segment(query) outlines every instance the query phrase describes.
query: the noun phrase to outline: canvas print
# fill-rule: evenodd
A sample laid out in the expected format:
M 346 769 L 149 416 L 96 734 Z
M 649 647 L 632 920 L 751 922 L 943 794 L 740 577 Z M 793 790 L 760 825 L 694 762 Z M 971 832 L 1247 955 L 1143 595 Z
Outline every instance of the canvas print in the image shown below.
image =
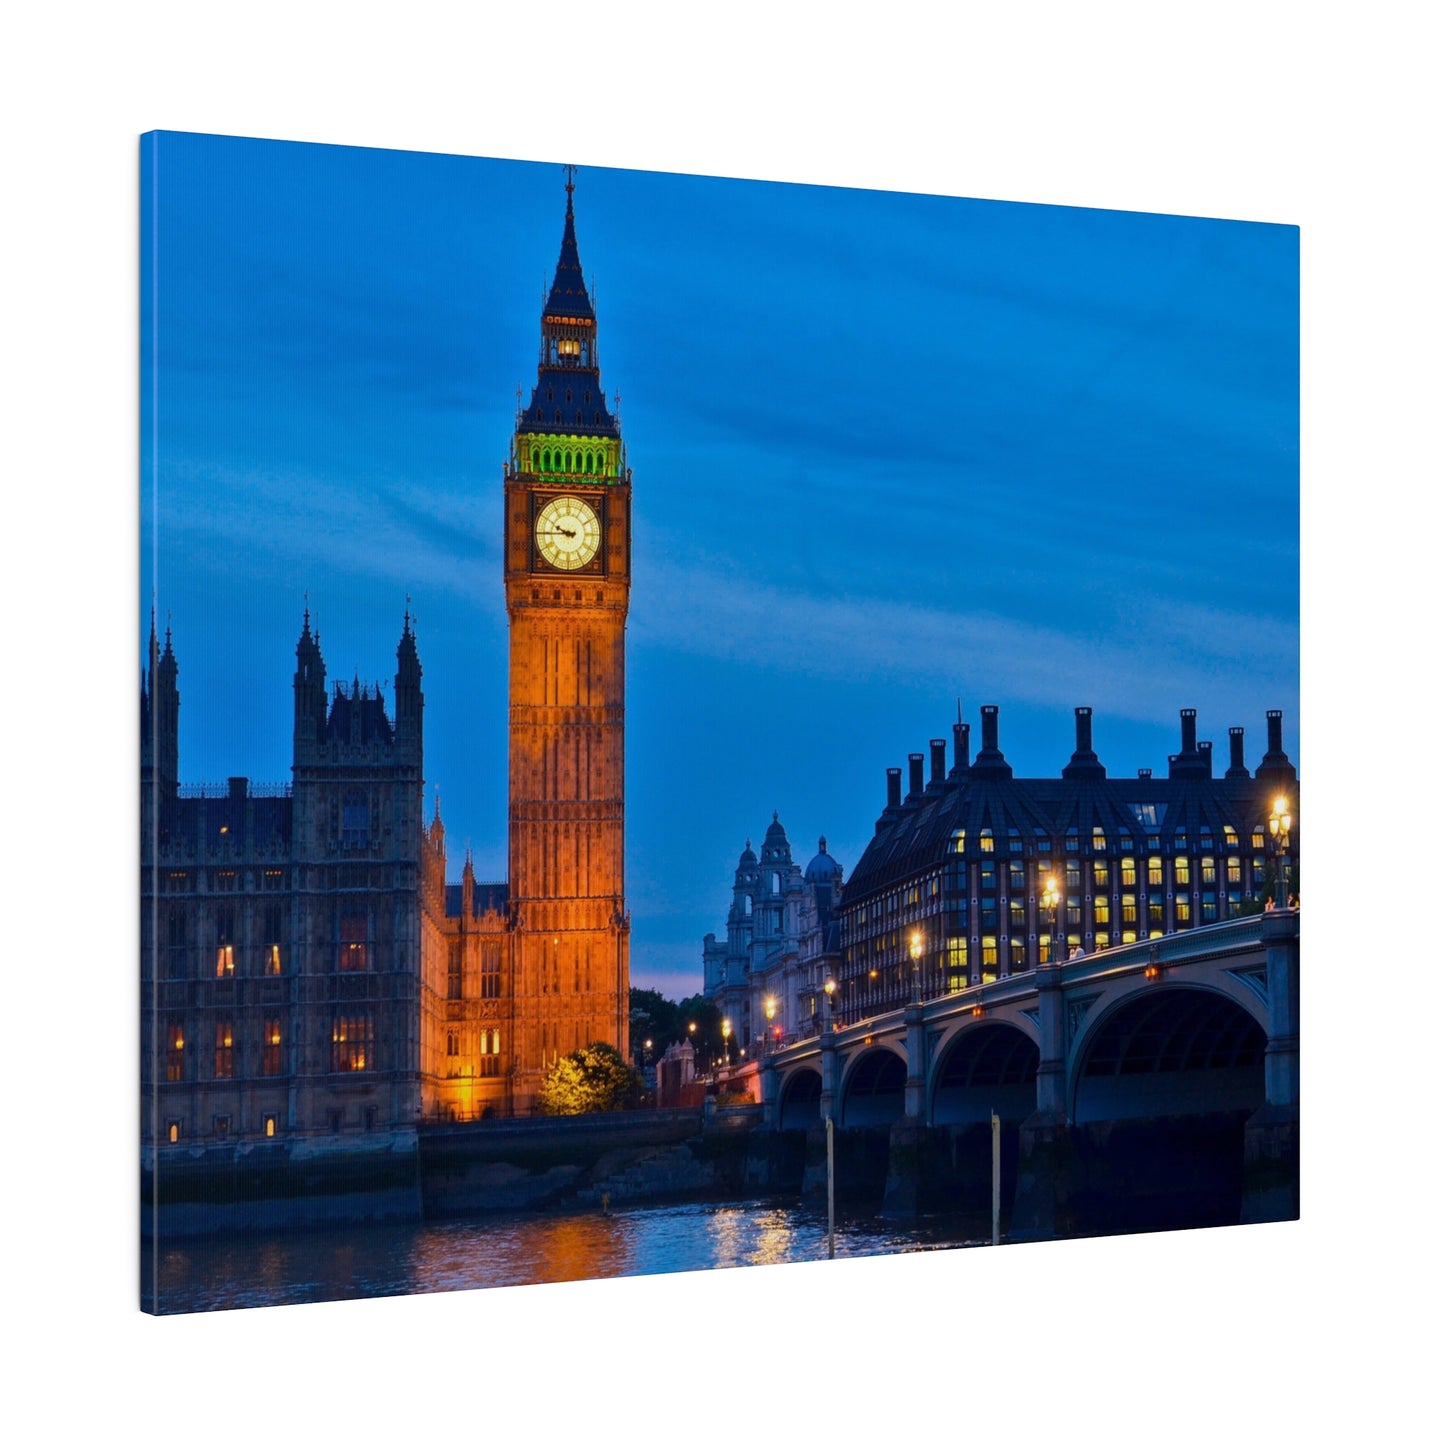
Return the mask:
M 1282 225 L 161 132 L 141 138 L 141 1305 L 160 1314 L 841 1257 L 1296 1219 L 1299 1208 L 1298 230 Z

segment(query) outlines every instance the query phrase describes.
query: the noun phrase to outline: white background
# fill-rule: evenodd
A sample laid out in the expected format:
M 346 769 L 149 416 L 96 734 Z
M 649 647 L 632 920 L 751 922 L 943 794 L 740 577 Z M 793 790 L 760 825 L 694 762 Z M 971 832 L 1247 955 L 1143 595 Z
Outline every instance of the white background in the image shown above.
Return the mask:
M 830 1436 L 1227 1439 L 1421 1438 L 1428 1345 L 1438 1345 L 1439 1068 L 1431 1069 L 1441 1007 L 1431 782 L 1442 741 L 1429 710 L 1438 647 L 1431 600 L 1439 457 L 1424 442 L 1439 413 L 1438 81 L 1418 6 L 1379 3 L 1353 24 L 1343 9 L 1274 3 L 886 6 L 865 17 L 840 6 L 554 4 L 506 7 L 317 5 L 30 7 L 4 29 L 4 569 L 9 781 L 3 836 L 7 949 L 4 1016 L 6 1369 L 0 1413 L 27 1440 L 142 1431 L 220 1441 L 311 1435 L 725 1440 L 819 1429 Z M 136 1167 L 136 362 L 138 134 L 154 127 L 1246 218 L 1302 225 L 1303 701 L 1310 847 L 1305 980 L 1304 1222 L 1292 1225 L 157 1320 L 138 1314 Z

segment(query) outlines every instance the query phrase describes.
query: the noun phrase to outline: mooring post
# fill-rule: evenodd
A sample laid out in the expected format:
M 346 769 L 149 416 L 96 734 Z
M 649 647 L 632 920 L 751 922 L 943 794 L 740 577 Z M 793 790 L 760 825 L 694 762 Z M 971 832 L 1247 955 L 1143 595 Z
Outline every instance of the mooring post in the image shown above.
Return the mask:
M 827 1188 L 827 1211 L 828 1225 L 827 1230 L 828 1258 L 833 1260 L 835 1251 L 834 1214 L 834 1122 L 831 1113 L 826 1120 Z
M 1001 1163 L 1001 1127 L 1000 1118 L 997 1112 L 991 1112 L 992 1149 L 992 1244 L 997 1247 L 1000 1237 Z

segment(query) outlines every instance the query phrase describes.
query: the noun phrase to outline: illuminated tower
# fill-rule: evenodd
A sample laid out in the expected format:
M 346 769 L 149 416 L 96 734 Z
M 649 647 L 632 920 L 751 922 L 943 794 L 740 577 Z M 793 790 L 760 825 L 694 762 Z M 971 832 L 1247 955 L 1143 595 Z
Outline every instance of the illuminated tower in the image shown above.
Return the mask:
M 556 1057 L 598 1039 L 628 1050 L 628 930 L 623 871 L 625 629 L 630 585 L 630 477 L 617 420 L 607 407 L 599 372 L 596 317 L 577 254 L 570 174 L 564 232 L 555 277 L 543 308 L 537 382 L 529 404 L 520 411 L 505 476 L 505 581 L 510 630 L 509 719 L 509 895 L 511 900 L 514 1102 L 525 1108 L 545 1067 Z

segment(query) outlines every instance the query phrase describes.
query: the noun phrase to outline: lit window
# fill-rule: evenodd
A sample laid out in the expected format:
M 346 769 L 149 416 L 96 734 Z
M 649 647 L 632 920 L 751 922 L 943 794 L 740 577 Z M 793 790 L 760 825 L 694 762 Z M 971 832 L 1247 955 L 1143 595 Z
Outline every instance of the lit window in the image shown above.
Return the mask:
M 1096 859 L 1093 866 L 1093 883 L 1096 891 L 1107 890 L 1109 883 L 1109 866 L 1107 860 L 1101 859 Z
M 1175 883 L 1177 887 L 1187 887 L 1190 880 L 1190 864 L 1187 856 L 1181 855 L 1175 858 Z
M 227 1020 L 216 1023 L 215 1036 L 214 1077 L 218 1079 L 233 1078 L 234 1072 L 233 1027 Z
M 331 1072 L 353 1072 L 375 1067 L 372 1055 L 372 1045 L 374 1041 L 374 1020 L 369 1013 L 334 1017 L 331 1047 Z
M 1103 853 L 1107 851 L 1107 845 L 1104 830 L 1101 826 L 1095 826 L 1092 831 L 1092 848 L 1097 853 Z
M 1231 825 L 1225 825 L 1224 830 L 1224 843 L 1227 850 L 1238 847 L 1238 836 L 1236 831 Z
M 1137 887 L 1137 867 L 1135 858 L 1130 855 L 1121 859 L 1120 864 L 1120 881 L 1122 887 Z
M 283 1073 L 282 1060 L 282 1024 L 280 1018 L 265 1018 L 263 1031 L 262 1074 L 269 1076 L 277 1076 Z
M 265 1137 L 270 1138 L 276 1136 L 278 1125 L 278 1116 L 272 1112 L 263 1116 L 263 1130 Z
M 234 976 L 234 947 L 230 944 L 224 944 L 217 947 L 215 974 L 218 978 Z
M 1217 872 L 1215 859 L 1211 856 L 1203 856 L 1201 860 L 1201 886 L 1214 888 L 1217 884 Z
M 264 971 L 266 975 L 278 975 L 282 972 L 281 955 L 281 949 L 279 943 L 271 943 L 265 952 Z
M 1096 897 L 1094 904 L 1094 918 L 1096 929 L 1107 929 L 1110 920 L 1109 903 L 1105 897 Z
M 984 935 L 981 940 L 981 980 L 986 983 L 996 981 L 998 977 L 998 941 L 994 935 Z
M 1264 849 L 1264 832 L 1262 828 L 1256 828 L 1251 835 L 1251 847 L 1258 850 Z
M 980 831 L 979 845 L 981 852 L 991 854 L 994 850 L 994 842 L 991 828 L 984 827 Z
M 1230 856 L 1227 860 L 1227 880 L 1229 884 L 1236 885 L 1242 883 L 1241 861 L 1238 856 Z
M 364 912 L 342 913 L 338 921 L 339 942 L 338 967 L 339 971 L 364 971 L 367 967 L 367 946 L 368 918 Z
M 168 1142 L 172 1144 L 178 1143 L 181 1137 L 181 1121 L 176 1119 L 167 1120 L 167 1134 Z
M 1151 892 L 1148 896 L 1148 921 L 1151 929 L 1162 929 L 1164 922 L 1164 902 L 1162 893 Z
M 968 941 L 966 937 L 952 936 L 947 940 L 946 963 L 946 986 L 950 992 L 956 992 L 967 986 L 969 969 L 968 948 Z
M 1147 880 L 1150 887 L 1163 887 L 1163 863 L 1161 858 L 1151 858 L 1147 860 L 1148 876 Z
M 1130 892 L 1121 895 L 1121 920 L 1124 925 L 1132 927 L 1138 924 L 1138 915 L 1137 894 Z
M 1176 926 L 1187 927 L 1191 921 L 1191 904 L 1188 898 L 1181 896 L 1175 896 L 1175 918 Z
M 166 1078 L 169 1083 L 183 1081 L 185 1077 L 184 1066 L 184 1050 L 185 1046 L 183 1025 L 173 1024 L 169 1027 L 166 1068 Z

